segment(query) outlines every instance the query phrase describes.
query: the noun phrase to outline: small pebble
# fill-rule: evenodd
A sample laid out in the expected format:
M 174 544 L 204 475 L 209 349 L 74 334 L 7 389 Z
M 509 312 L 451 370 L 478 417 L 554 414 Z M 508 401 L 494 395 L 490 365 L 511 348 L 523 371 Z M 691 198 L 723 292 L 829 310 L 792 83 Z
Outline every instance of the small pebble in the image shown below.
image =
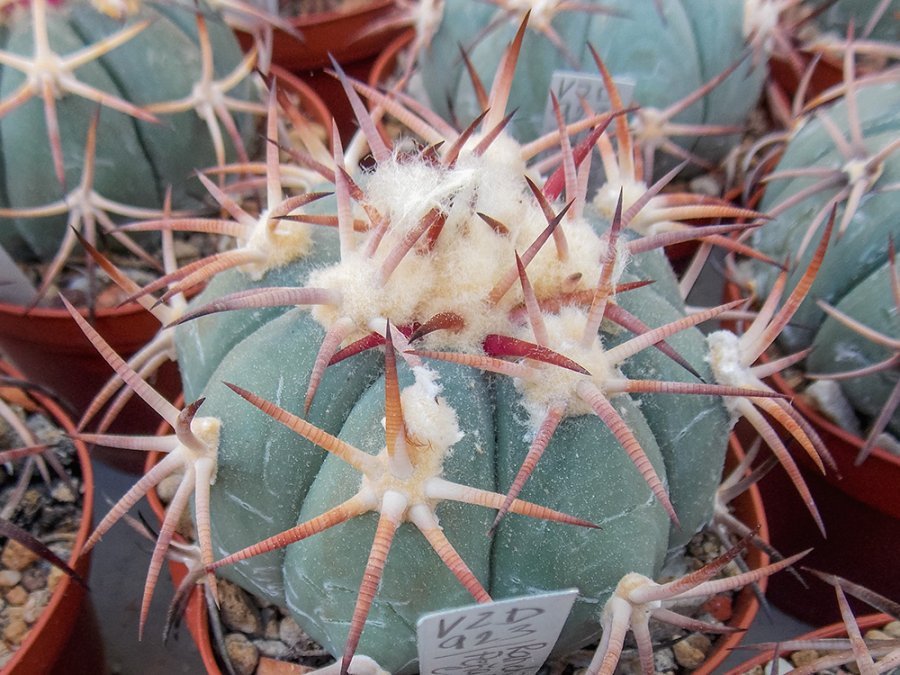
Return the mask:
M 790 660 L 794 666 L 798 668 L 810 663 L 819 658 L 819 654 L 816 650 L 808 649 L 795 651 L 790 656 Z
M 674 645 L 673 649 L 677 663 L 683 667 L 690 669 L 695 669 L 703 663 L 711 646 L 710 639 L 699 633 L 694 633 Z
M 39 558 L 37 555 L 13 539 L 9 539 L 0 555 L 0 563 L 7 569 L 22 571 Z
M 225 636 L 224 641 L 228 658 L 234 670 L 237 675 L 251 675 L 253 674 L 259 660 L 259 653 L 257 649 L 243 633 L 232 633 Z
M 11 646 L 15 646 L 19 644 L 23 641 L 29 630 L 28 626 L 24 620 L 20 618 L 12 618 L 7 624 L 3 630 L 2 636 L 4 641 Z
M 25 570 L 22 576 L 21 584 L 26 590 L 30 592 L 46 588 L 49 573 L 49 569 L 36 566 L 32 566 Z
M 882 631 L 891 637 L 900 639 L 900 621 L 892 621 L 882 627 Z
M 674 673 L 677 669 L 674 653 L 671 649 L 659 649 L 654 652 L 653 658 L 654 662 L 654 668 L 657 673 Z
M 46 589 L 52 592 L 58 584 L 66 575 L 62 570 L 54 566 L 50 570 L 47 578 Z
M 892 639 L 890 635 L 881 630 L 873 629 L 868 631 L 864 634 L 864 638 L 868 640 L 888 640 Z
M 5 598 L 8 604 L 14 606 L 23 606 L 28 598 L 28 592 L 20 585 L 12 588 L 6 593 Z
M 72 489 L 66 482 L 60 482 L 54 486 L 51 492 L 52 498 L 58 502 L 71 504 L 75 502 L 77 498 L 77 495 L 73 493 Z
M 292 650 L 284 643 L 277 639 L 275 640 L 253 640 L 253 644 L 258 648 L 260 654 L 271 658 L 282 659 L 289 658 Z
M 24 606 L 23 619 L 30 625 L 36 622 L 43 612 L 46 607 L 49 603 L 52 594 L 47 589 L 43 589 L 32 592 L 29 596 Z
M 288 616 L 280 621 L 278 631 L 278 636 L 280 640 L 289 646 L 292 647 L 308 637 L 292 617 Z
M 779 658 L 777 661 L 777 672 L 781 674 L 789 673 L 793 667 L 790 662 L 783 658 Z M 766 675 L 770 675 L 776 672 L 776 665 L 770 662 L 760 671 Z
M 279 639 L 279 620 L 273 608 L 266 608 L 261 611 L 261 616 L 264 627 L 263 632 L 264 639 L 271 640 L 275 640 Z
M 19 584 L 22 578 L 22 573 L 16 570 L 5 570 L 0 570 L 0 588 L 10 588 Z
M 3 668 L 7 662 L 11 660 L 14 653 L 10 649 L 3 641 L 0 641 L 0 668 Z
M 262 637 L 262 623 L 258 609 L 254 605 L 249 595 L 235 584 L 223 581 L 218 584 L 221 616 L 224 625 L 231 631 L 245 633 L 255 637 Z

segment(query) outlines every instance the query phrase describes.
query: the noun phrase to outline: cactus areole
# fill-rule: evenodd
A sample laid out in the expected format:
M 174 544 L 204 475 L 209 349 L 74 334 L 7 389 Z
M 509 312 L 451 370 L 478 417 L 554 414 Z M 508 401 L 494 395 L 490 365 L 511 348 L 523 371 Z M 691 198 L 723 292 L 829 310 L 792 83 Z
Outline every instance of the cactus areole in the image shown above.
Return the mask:
M 602 605 L 625 573 L 658 574 L 667 550 L 682 545 L 710 516 L 725 452 L 730 419 L 719 397 L 643 393 L 646 381 L 698 383 L 698 378 L 657 348 L 662 339 L 709 382 L 703 335 L 690 325 L 644 340 L 610 321 L 612 306 L 654 328 L 685 319 L 673 274 L 658 250 L 629 257 L 627 236 L 609 237 L 609 224 L 582 204 L 562 213 L 561 191 L 533 173 L 522 159 L 522 148 L 503 133 L 485 144 L 476 133 L 464 144 L 376 151 L 376 166 L 353 178 L 336 171 L 335 195 L 305 207 L 305 213 L 337 214 L 337 228 L 280 221 L 299 240 L 297 259 L 262 272 L 236 269 L 218 275 L 192 305 L 196 308 L 237 292 L 297 292 L 296 307 L 257 306 L 198 317 L 179 326 L 176 336 L 187 401 L 205 397 L 202 414 L 221 419 L 218 470 L 210 501 L 214 553 L 218 560 L 298 525 L 294 544 L 218 566 L 218 572 L 258 595 L 287 606 L 304 630 L 336 655 L 352 644 L 362 595 L 370 605 L 357 649 L 395 673 L 416 669 L 415 623 L 422 613 L 481 601 L 573 587 L 581 591 L 556 650 L 569 652 L 599 637 Z M 517 499 L 504 499 L 531 445 L 547 448 Z M 654 283 L 616 294 L 608 290 L 645 279 Z M 486 535 L 503 501 L 509 513 Z

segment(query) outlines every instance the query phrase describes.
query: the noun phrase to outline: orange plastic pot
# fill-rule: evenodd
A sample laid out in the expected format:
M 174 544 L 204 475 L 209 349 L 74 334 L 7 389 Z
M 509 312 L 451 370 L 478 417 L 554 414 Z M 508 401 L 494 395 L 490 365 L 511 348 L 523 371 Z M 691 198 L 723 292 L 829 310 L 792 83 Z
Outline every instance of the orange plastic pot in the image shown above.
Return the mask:
M 37 675 L 45 673 L 102 673 L 106 670 L 100 636 L 86 590 L 64 574 L 55 588 L 50 601 L 3 671 L 4 675 Z M 87 447 L 81 441 L 73 440 L 76 450 L 83 482 L 82 514 L 75 541 L 68 562 L 84 579 L 88 578 L 90 566 L 90 554 L 80 555 L 92 528 L 94 481 Z M 31 396 L 60 428 L 70 435 L 75 433 L 74 424 L 66 412 L 52 400 L 40 394 L 29 392 Z M 0 361 L 0 373 L 24 380 L 23 375 L 5 362 Z M 76 654 L 77 661 L 69 661 Z
M 838 638 L 846 636 L 846 629 L 843 623 L 834 623 L 800 636 L 784 636 L 784 640 L 813 640 L 827 638 Z M 759 666 L 764 666 L 774 658 L 772 652 L 764 652 L 728 671 L 724 675 L 743 675 Z M 857 618 L 857 623 L 862 631 L 880 627 L 893 620 L 888 614 L 871 614 Z
M 222 675 L 210 637 L 207 609 L 200 587 L 192 592 L 185 614 L 185 621 L 192 637 L 196 643 L 208 675 Z M 750 527 L 759 526 L 759 536 L 768 541 L 768 527 L 762 498 L 756 486 L 752 487 L 732 502 L 735 516 Z M 732 616 L 728 622 L 730 626 L 745 629 L 749 627 L 759 610 L 759 600 L 751 587 L 744 587 L 734 599 Z M 744 636 L 742 631 L 719 637 L 705 662 L 694 671 L 694 675 L 713 675 Z M 729 452 L 726 462 L 726 472 L 736 465 L 745 455 L 737 438 L 733 434 L 729 441 Z M 759 549 L 751 548 L 746 555 L 747 564 L 754 569 L 768 564 L 769 557 Z M 183 564 L 170 562 L 169 569 L 176 588 L 188 572 Z M 164 509 L 155 491 L 151 491 L 147 497 L 158 519 L 162 520 Z M 147 459 L 146 470 L 151 469 L 162 456 L 158 453 L 152 453 Z M 764 592 L 768 579 L 764 578 L 758 585 Z M 165 424 L 160 427 L 160 433 L 169 433 L 169 428 Z
M 794 55 L 795 59 L 794 65 L 789 59 L 779 55 L 773 55 L 769 60 L 770 81 L 781 93 L 786 101 L 792 101 L 797 93 L 803 73 L 813 64 L 815 54 L 802 50 L 797 50 Z M 807 99 L 817 96 L 830 88 L 839 84 L 843 81 L 842 63 L 826 56 L 820 57 L 809 79 L 807 87 Z

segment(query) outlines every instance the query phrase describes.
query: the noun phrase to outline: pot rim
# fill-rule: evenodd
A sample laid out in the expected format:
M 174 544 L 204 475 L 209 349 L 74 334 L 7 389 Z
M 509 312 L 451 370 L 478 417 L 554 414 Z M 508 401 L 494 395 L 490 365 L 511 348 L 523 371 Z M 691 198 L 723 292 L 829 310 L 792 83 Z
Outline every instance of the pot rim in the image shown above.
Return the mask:
M 837 622 L 790 639 L 802 640 L 835 637 L 846 634 L 846 626 L 841 622 Z M 772 660 L 772 652 L 767 651 L 760 653 L 726 672 L 725 675 L 742 675 L 757 666 L 763 666 Z M 862 631 L 872 628 L 882 626 L 894 620 L 890 615 L 878 613 L 856 617 L 856 621 Z M 778 651 L 779 656 L 788 651 Z

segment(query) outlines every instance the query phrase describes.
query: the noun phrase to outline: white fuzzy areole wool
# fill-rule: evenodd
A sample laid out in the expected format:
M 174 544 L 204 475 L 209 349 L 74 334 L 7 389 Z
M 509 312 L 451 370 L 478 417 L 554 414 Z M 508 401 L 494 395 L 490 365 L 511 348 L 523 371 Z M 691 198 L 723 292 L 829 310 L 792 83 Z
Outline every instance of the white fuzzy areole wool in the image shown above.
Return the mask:
M 546 316 L 544 320 L 549 339 L 547 347 L 567 357 L 588 371 L 587 375 L 555 365 L 541 365 L 533 378 L 516 380 L 516 386 L 522 395 L 522 404 L 528 412 L 533 425 L 537 428 L 543 420 L 549 407 L 566 403 L 566 416 L 592 414 L 592 409 L 576 392 L 579 381 L 588 380 L 603 392 L 605 380 L 623 378 L 621 372 L 607 359 L 599 336 L 595 337 L 588 347 L 582 346 L 581 341 L 587 319 L 587 310 L 574 307 L 563 307 L 559 314 Z M 530 333 L 518 336 L 526 340 L 534 340 Z
M 349 317 L 358 329 L 347 342 L 368 333 L 372 317 L 386 317 L 398 326 L 425 321 L 440 313 L 452 312 L 462 317 L 465 327 L 461 332 L 441 331 L 425 338 L 427 348 L 455 349 L 477 353 L 486 334 L 511 332 L 507 313 L 523 300 L 518 280 L 494 307 L 488 305 L 488 295 L 515 267 L 515 255 L 524 253 L 547 227 L 547 220 L 525 182 L 526 169 L 518 143 L 501 134 L 481 156 L 471 152 L 480 139 L 471 138 L 453 167 L 444 167 L 408 154 L 397 153 L 360 179 L 367 203 L 391 223 L 373 256 L 367 257 L 362 246 L 356 251 L 345 253 L 343 261 L 312 273 L 306 285 L 340 291 L 341 306 L 315 306 L 312 316 L 326 328 L 342 317 Z M 561 225 L 570 243 L 568 258 L 560 261 L 554 242 L 548 240 L 528 266 L 529 278 L 539 296 L 551 296 L 578 278 L 574 290 L 588 290 L 596 285 L 606 243 L 585 219 L 565 219 Z M 445 217 L 439 236 L 429 244 L 427 235 L 421 236 L 381 285 L 382 266 L 394 250 L 435 209 Z M 496 231 L 478 213 L 502 222 L 507 231 Z M 624 248 L 620 248 L 616 274 L 621 273 Z M 360 205 L 355 205 L 360 217 L 364 217 Z
M 253 280 L 258 281 L 269 271 L 285 265 L 310 253 L 312 243 L 312 239 L 309 225 L 284 219 L 269 219 L 269 211 L 263 211 L 259 216 L 250 237 L 242 244 L 241 249 L 255 252 L 259 255 L 260 261 L 245 266 L 245 271 Z
M 709 363 L 717 384 L 747 388 L 762 388 L 761 382 L 753 373 L 750 367 L 744 365 L 742 361 L 742 351 L 739 337 L 730 331 L 726 330 L 721 330 L 712 333 L 707 336 L 708 353 L 705 360 Z M 733 420 L 741 416 L 734 406 L 742 399 L 738 397 L 724 396 L 723 401 Z

